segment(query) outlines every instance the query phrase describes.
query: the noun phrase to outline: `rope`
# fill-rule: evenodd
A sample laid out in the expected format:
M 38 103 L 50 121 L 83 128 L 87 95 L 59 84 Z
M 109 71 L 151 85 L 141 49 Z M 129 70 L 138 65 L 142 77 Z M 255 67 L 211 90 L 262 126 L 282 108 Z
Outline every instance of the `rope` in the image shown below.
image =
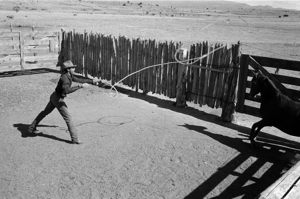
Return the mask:
M 191 65 L 206 57 L 210 54 L 215 52 L 216 51 L 221 49 L 225 47 L 224 46 L 220 46 L 222 47 L 217 48 L 210 52 L 200 57 L 188 59 L 184 61 L 181 61 L 177 59 L 177 55 L 179 52 L 181 48 L 177 49 L 174 56 L 176 61 L 174 62 L 170 62 L 157 64 L 149 66 L 146 67 L 134 72 L 129 74 L 117 82 L 113 85 L 107 82 L 101 82 L 104 84 L 111 87 L 110 90 L 111 93 L 113 89 L 116 93 L 116 96 L 118 96 L 118 92 L 115 86 L 119 84 L 127 78 L 133 75 L 143 71 L 147 69 L 159 66 L 162 66 L 170 64 L 174 64 L 178 63 L 182 65 L 193 66 Z M 200 68 L 204 68 L 208 70 L 217 70 L 215 69 L 206 67 L 202 67 Z M 191 60 L 196 60 L 191 63 L 186 63 L 191 61 L 193 61 Z

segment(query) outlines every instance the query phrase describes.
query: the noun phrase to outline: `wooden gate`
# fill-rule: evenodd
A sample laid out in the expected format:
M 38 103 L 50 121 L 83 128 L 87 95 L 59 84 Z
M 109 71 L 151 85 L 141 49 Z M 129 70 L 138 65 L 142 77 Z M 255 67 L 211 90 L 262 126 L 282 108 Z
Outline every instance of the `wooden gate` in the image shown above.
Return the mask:
M 44 68 L 55 67 L 57 63 L 58 59 L 58 54 L 60 50 L 60 32 L 31 31 L 27 32 L 0 32 L 0 72 L 12 71 L 28 69 L 40 68 Z
M 260 117 L 259 113 L 260 101 L 259 99 L 254 99 L 250 97 L 251 79 L 253 75 L 254 70 L 259 70 L 271 80 L 282 93 L 287 95 L 294 100 L 298 100 L 300 96 L 300 61 L 271 58 L 242 54 L 241 58 L 240 67 L 239 81 L 238 88 L 238 93 L 237 95 L 238 99 L 236 109 L 237 112 L 244 113 Z

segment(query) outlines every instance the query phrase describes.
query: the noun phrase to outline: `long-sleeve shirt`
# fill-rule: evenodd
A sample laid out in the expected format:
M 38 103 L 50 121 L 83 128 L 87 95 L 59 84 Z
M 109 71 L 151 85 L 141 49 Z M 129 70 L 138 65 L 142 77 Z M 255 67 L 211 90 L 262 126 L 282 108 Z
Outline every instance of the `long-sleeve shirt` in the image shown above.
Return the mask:
M 57 94 L 64 98 L 65 96 L 66 98 L 67 94 L 71 93 L 79 89 L 81 87 L 79 86 L 70 87 L 72 86 L 72 81 L 78 82 L 81 83 L 88 83 L 92 84 L 93 82 L 93 80 L 91 79 L 85 79 L 77 78 L 69 73 L 65 73 L 61 75 L 59 81 L 55 90 Z

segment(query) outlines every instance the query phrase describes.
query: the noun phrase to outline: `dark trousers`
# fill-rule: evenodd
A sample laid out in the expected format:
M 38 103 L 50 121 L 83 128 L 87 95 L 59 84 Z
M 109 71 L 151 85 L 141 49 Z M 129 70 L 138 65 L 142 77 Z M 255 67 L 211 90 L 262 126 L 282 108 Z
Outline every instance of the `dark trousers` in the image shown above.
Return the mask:
M 50 100 L 44 110 L 39 113 L 39 114 L 32 123 L 29 127 L 29 131 L 34 131 L 42 119 L 46 117 L 49 113 L 50 114 L 56 107 L 57 109 L 65 121 L 69 130 L 72 141 L 78 141 L 77 131 L 72 121 L 71 115 L 69 113 L 68 108 L 63 98 L 62 98 L 55 92 L 54 91 L 50 97 Z

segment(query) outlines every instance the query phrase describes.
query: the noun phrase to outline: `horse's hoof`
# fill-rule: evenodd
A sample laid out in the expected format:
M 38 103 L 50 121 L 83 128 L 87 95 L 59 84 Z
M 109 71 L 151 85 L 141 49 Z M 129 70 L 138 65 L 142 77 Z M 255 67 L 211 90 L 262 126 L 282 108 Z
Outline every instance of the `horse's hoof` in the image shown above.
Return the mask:
M 251 148 L 254 148 L 252 149 L 256 148 L 256 144 L 255 141 L 251 141 Z

